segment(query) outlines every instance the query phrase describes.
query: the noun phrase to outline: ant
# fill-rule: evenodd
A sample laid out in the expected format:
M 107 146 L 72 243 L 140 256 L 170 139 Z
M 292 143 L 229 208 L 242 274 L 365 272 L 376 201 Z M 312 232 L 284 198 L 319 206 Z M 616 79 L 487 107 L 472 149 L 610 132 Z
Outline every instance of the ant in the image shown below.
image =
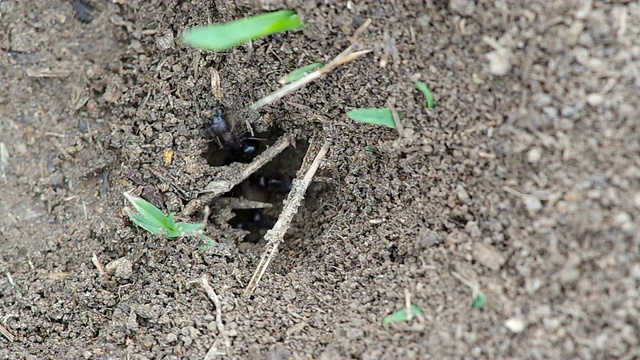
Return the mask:
M 264 213 L 261 209 L 240 209 L 234 211 L 236 215 L 234 218 L 229 221 L 229 223 L 233 228 L 251 231 L 259 230 L 263 229 L 267 229 L 273 226 L 274 222 L 268 217 Z
M 243 210 L 234 210 L 236 216 L 227 222 L 234 228 L 244 230 L 250 232 L 244 238 L 243 242 L 258 243 L 264 234 L 266 230 L 272 228 L 276 222 L 272 218 L 268 216 L 260 209 L 245 209 Z
M 260 145 L 259 141 L 255 139 L 243 138 L 238 137 L 233 131 L 235 122 L 233 122 L 231 126 L 222 116 L 222 110 L 218 109 L 217 116 L 211 120 L 208 127 L 204 130 L 204 134 L 212 134 L 217 137 L 224 150 L 228 153 L 223 163 L 225 165 L 235 162 L 239 162 L 248 163 L 252 161 L 258 153 Z
M 254 176 L 250 178 L 251 183 L 267 193 L 283 195 L 288 193 L 292 189 L 293 185 L 291 181 L 287 178 L 285 176 L 277 175 L 269 177 L 262 175 Z

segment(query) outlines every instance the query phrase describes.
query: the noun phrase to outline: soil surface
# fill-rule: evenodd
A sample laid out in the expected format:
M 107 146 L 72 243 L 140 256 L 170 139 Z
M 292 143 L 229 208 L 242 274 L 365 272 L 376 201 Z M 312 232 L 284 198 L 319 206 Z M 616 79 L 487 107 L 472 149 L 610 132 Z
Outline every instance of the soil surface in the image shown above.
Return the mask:
M 344 1 L 38 1 L 2 0 L 0 4 L 0 314 L 2 359 L 201 359 L 205 357 L 270 359 L 581 358 L 639 358 L 640 350 L 640 5 L 634 1 Z M 248 138 L 248 122 L 266 146 L 287 132 L 299 142 L 256 175 L 293 178 L 307 150 L 311 158 L 326 139 L 331 146 L 279 250 L 253 295 L 242 296 L 266 244 L 236 228 L 231 207 L 213 203 L 205 233 L 217 242 L 203 250 L 197 238 L 163 239 L 132 226 L 125 216 L 123 191 L 145 197 L 182 221 L 202 222 L 202 207 L 188 217 L 183 209 L 213 181 L 242 170 L 247 165 L 209 166 L 216 148 L 202 133 L 219 109 L 239 114 L 233 130 L 238 139 Z M 178 37 L 188 27 L 228 21 L 276 9 L 294 9 L 308 22 L 304 29 L 261 39 L 225 52 L 203 52 L 181 45 Z M 278 78 L 307 63 L 329 61 L 350 45 L 355 31 L 369 18 L 372 23 L 357 39 L 370 53 L 253 114 L 246 110 L 250 104 L 279 88 Z M 353 108 L 391 106 L 401 113 L 403 131 L 352 122 L 345 113 Z M 423 314 L 408 321 L 386 323 L 383 319 L 411 303 Z M 414 82 L 424 81 L 436 97 L 435 108 L 429 109 Z M 273 224 L 282 197 L 268 197 L 274 204 L 263 224 Z M 200 285 L 203 276 L 217 295 L 217 308 Z M 487 297 L 484 307 L 471 307 L 478 290 Z

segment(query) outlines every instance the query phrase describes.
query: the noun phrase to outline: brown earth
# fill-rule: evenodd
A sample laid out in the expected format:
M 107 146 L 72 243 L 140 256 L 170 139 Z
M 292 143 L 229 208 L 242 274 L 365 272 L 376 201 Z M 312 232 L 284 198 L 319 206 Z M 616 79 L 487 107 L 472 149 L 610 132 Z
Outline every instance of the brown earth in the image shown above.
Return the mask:
M 352 1 L 172 2 L 127 0 L 95 2 L 88 19 L 76 1 L 30 1 L 0 0 L 0 270 L 0 323 L 6 330 L 0 356 L 7 359 L 152 359 L 203 358 L 210 349 L 239 358 L 297 359 L 552 358 L 640 358 L 640 5 L 634 1 L 532 1 L 368 2 Z M 247 118 L 257 130 L 270 126 L 309 142 L 312 153 L 325 138 L 332 146 L 280 250 L 252 297 L 241 295 L 257 264 L 265 244 L 239 243 L 244 233 L 229 226 L 229 208 L 216 208 L 205 231 L 219 244 L 201 251 L 195 238 L 168 240 L 151 236 L 125 222 L 123 192 L 146 193 L 184 221 L 201 221 L 201 212 L 185 219 L 182 207 L 226 168 L 208 166 L 202 129 L 219 108 L 241 109 L 278 88 L 277 79 L 301 65 L 331 59 L 348 46 L 354 31 L 368 18 L 373 22 L 359 40 L 374 51 Z M 209 53 L 187 48 L 176 41 L 183 29 L 284 8 L 294 9 L 309 22 L 303 30 L 264 38 L 225 53 Z M 356 107 L 385 107 L 388 102 L 404 115 L 402 137 L 393 129 L 353 123 L 344 113 Z M 384 317 L 404 307 L 408 297 L 425 314 L 407 322 L 385 324 Z M 218 297 L 228 348 L 215 324 L 216 310 L 197 281 L 205 275 Z M 428 110 L 413 81 L 424 80 L 436 96 L 436 107 Z M 470 284 L 487 294 L 484 309 L 473 308 Z M 296 166 L 284 161 L 262 170 L 294 175 Z M 102 275 L 92 261 L 93 253 L 102 264 L 119 267 Z M 212 72 L 220 74 L 221 94 L 212 89 Z M 285 158 L 303 157 L 306 147 L 298 145 Z M 170 163 L 162 156 L 173 150 Z

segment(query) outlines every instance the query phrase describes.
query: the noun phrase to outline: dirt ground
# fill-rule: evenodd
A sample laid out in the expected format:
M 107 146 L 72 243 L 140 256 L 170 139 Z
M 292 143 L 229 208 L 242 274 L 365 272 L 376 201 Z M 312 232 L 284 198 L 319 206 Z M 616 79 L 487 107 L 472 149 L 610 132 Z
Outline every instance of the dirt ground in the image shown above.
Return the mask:
M 201 359 L 205 357 L 269 359 L 582 358 L 640 358 L 640 5 L 634 1 L 344 1 L 92 1 L 90 10 L 78 1 L 37 1 L 0 0 L 0 271 L 1 359 Z M 293 133 L 300 143 L 281 159 L 260 171 L 293 176 L 308 143 L 312 154 L 326 138 L 331 147 L 276 257 L 252 296 L 242 295 L 266 244 L 243 241 L 244 233 L 230 226 L 231 209 L 215 206 L 205 232 L 218 243 L 204 251 L 193 238 L 169 240 L 149 235 L 126 222 L 122 192 L 142 193 L 185 221 L 202 221 L 202 210 L 185 217 L 183 207 L 213 180 L 246 166 L 213 167 L 204 156 L 210 145 L 201 133 L 218 109 L 242 109 L 278 88 L 277 79 L 303 64 L 330 60 L 350 45 L 355 30 L 369 18 L 373 22 L 358 40 L 372 52 L 245 119 L 276 141 L 279 134 Z M 303 30 L 271 36 L 223 53 L 201 52 L 179 44 L 180 33 L 191 26 L 228 21 L 276 9 L 295 9 L 308 23 Z M 389 104 L 402 113 L 402 137 L 396 130 L 351 122 L 344 113 L 357 107 L 384 107 Z M 405 307 L 408 301 L 421 309 L 424 315 L 406 322 L 384 323 L 383 318 Z M 414 81 L 423 80 L 435 95 L 436 108 L 427 109 Z M 219 298 L 219 309 L 209 300 L 198 280 L 205 277 Z M 474 286 L 487 296 L 482 309 L 472 308 Z M 220 91 L 211 86 L 217 72 L 220 78 Z M 102 275 L 92 257 L 109 269 Z M 223 332 L 216 323 L 216 309 L 220 310 Z

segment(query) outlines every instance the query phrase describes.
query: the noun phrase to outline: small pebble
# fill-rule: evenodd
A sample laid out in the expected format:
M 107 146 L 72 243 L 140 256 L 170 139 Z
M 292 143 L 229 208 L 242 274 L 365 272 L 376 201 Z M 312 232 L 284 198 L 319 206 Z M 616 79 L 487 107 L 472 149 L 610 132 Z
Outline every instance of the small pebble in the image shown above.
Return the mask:
M 530 163 L 537 163 L 541 158 L 542 153 L 542 149 L 538 147 L 533 147 L 527 154 L 527 161 Z
M 604 102 L 604 96 L 600 94 L 596 93 L 591 94 L 587 95 L 586 100 L 589 105 L 593 107 L 597 107 L 603 104 Z
M 499 270 L 506 261 L 505 257 L 499 250 L 492 246 L 484 243 L 477 242 L 474 245 L 472 253 L 474 260 L 486 267 L 494 271 Z
M 138 331 L 138 327 L 137 316 L 136 314 L 132 309 L 127 320 L 125 324 L 125 327 L 130 331 L 134 332 Z
M 458 185 L 456 188 L 456 193 L 457 197 L 460 202 L 465 204 L 469 204 L 470 200 L 470 197 L 468 193 L 462 185 Z
M 486 55 L 487 60 L 489 60 L 489 69 L 491 73 L 496 76 L 504 76 L 508 74 L 512 66 L 510 62 L 509 55 L 509 51 L 505 49 L 498 49 L 491 52 Z
M 173 333 L 168 333 L 166 337 L 166 341 L 170 344 L 174 343 L 178 340 L 178 336 L 177 335 Z
M 105 265 L 105 269 L 108 274 L 114 274 L 115 272 L 116 277 L 123 279 L 130 279 L 132 275 L 132 262 L 124 257 L 110 262 Z
M 168 32 L 163 35 L 163 36 L 156 38 L 155 44 L 159 51 L 160 50 L 167 50 L 173 47 L 174 43 L 174 36 L 172 32 Z
M 524 319 L 514 317 L 509 319 L 505 321 L 504 325 L 511 331 L 514 333 L 519 333 L 523 331 L 526 327 L 526 323 L 525 323 Z
M 579 270 L 577 268 L 573 267 L 566 267 L 561 270 L 559 275 L 559 279 L 562 284 L 569 284 L 574 282 L 579 279 L 579 278 L 581 274 Z
M 462 16 L 471 16 L 475 12 L 476 6 L 475 1 L 469 0 L 450 0 L 449 3 L 450 9 L 455 12 Z
M 527 211 L 531 213 L 535 213 L 541 210 L 542 208 L 542 203 L 539 199 L 532 196 L 528 196 L 524 198 L 524 205 Z

